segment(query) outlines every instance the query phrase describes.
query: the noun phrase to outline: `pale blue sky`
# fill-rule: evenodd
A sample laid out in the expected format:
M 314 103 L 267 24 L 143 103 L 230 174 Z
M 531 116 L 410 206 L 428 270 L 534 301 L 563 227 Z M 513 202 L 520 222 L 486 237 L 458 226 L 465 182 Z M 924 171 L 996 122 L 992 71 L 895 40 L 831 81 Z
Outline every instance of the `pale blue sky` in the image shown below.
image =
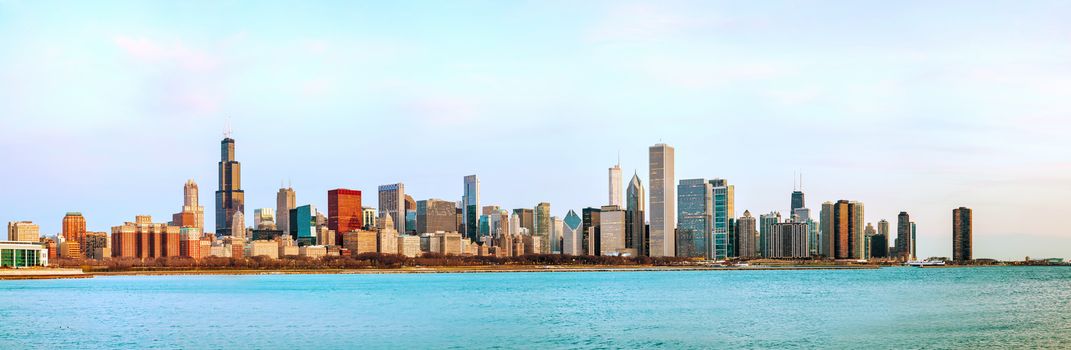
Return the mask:
M 415 198 L 461 199 L 462 176 L 475 173 L 482 179 L 483 203 L 515 208 L 550 201 L 555 215 L 606 202 L 606 170 L 620 154 L 625 175 L 638 171 L 646 186 L 646 147 L 661 140 L 677 148 L 677 178 L 722 177 L 736 185 L 736 214 L 787 211 L 794 170 L 803 170 L 808 204 L 816 213 L 823 200 L 863 200 L 868 221 L 895 220 L 899 210 L 907 210 L 918 223 L 920 256 L 950 256 L 951 209 L 963 205 L 975 208 L 975 257 L 1071 256 L 1071 235 L 1057 221 L 1065 217 L 1071 184 L 1071 3 L 1036 1 L 762 1 L 558 1 L 118 2 L 0 1 L 0 162 L 8 188 L 0 205 L 0 220 L 34 220 L 49 235 L 58 231 L 64 211 L 84 211 L 91 229 L 105 231 L 142 213 L 164 222 L 181 207 L 183 181 L 196 179 L 211 225 L 219 146 L 225 116 L 231 116 L 249 209 L 273 206 L 280 179 L 292 179 L 299 201 L 325 209 L 327 189 L 343 187 L 365 190 L 365 202 L 374 206 L 376 185 L 401 181 Z

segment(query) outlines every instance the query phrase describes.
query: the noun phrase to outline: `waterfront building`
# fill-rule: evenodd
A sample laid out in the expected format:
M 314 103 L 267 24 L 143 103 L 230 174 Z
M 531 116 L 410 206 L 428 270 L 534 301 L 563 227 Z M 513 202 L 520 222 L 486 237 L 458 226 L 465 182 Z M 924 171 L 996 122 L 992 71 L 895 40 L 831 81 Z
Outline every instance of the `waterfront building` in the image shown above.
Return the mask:
M 712 222 L 713 216 L 713 208 L 712 199 L 713 193 L 712 186 L 705 178 L 680 180 L 677 190 L 677 212 L 678 222 L 675 240 L 676 244 L 676 256 L 679 257 L 711 259 L 712 246 L 711 235 L 713 228 Z
M 675 179 L 674 148 L 662 143 L 649 147 L 650 215 L 649 252 L 650 257 L 675 256 L 675 240 L 676 216 L 677 212 L 676 207 Z
M 462 222 L 464 229 L 463 233 L 467 238 L 474 239 L 478 238 L 478 211 L 480 200 L 480 182 L 476 175 L 464 176 L 464 190 L 462 200 L 463 221 Z
M 952 260 L 959 262 L 965 262 L 973 260 L 973 224 L 972 209 L 964 207 L 960 207 L 953 210 L 953 227 L 952 238 L 953 249 Z
M 0 267 L 5 268 L 31 267 L 40 266 L 48 266 L 49 258 L 49 254 L 47 249 L 44 244 L 36 242 L 20 241 L 0 241 Z
M 615 164 L 613 167 L 609 168 L 609 190 L 608 192 L 609 196 L 608 205 L 621 207 L 625 204 L 622 201 L 622 178 L 620 164 Z
M 85 257 L 89 259 L 100 260 L 111 257 L 111 243 L 109 235 L 107 232 L 87 232 L 85 236 L 85 246 L 82 248 L 85 253 Z
M 62 239 L 62 236 L 59 245 L 59 253 L 60 257 L 71 259 L 78 259 L 83 258 L 82 248 L 78 241 L 67 241 Z
M 339 241 L 340 235 L 335 231 L 330 229 L 326 226 L 316 226 L 316 241 L 317 245 L 321 245 L 329 247 L 337 246 Z
M 56 259 L 58 255 L 58 245 L 55 238 L 48 237 L 41 237 L 40 242 L 48 252 L 47 252 L 49 261 L 50 260 Z
M 872 237 L 876 236 L 877 232 L 875 227 L 871 223 L 867 223 L 864 229 L 864 244 L 865 244 L 863 257 L 866 259 L 871 259 L 873 247 L 871 245 L 873 240 Z
M 254 226 L 256 230 L 276 230 L 275 215 L 274 209 L 270 208 L 261 208 L 254 211 Z
M 540 246 L 539 249 L 542 254 L 548 254 L 555 250 L 560 249 L 557 245 L 557 241 L 551 239 L 551 222 L 550 203 L 544 202 L 537 204 L 533 211 L 533 228 L 532 235 L 539 237 Z
M 888 238 L 887 234 L 878 233 L 869 237 L 870 245 L 870 258 L 877 259 L 884 259 L 889 257 L 888 249 L 889 247 Z
M 763 257 L 772 258 L 805 258 L 809 257 L 808 228 L 806 223 L 792 220 L 785 222 L 773 223 L 770 228 L 771 232 L 766 236 L 769 240 L 767 244 L 768 253 Z
M 910 224 L 911 230 L 911 241 L 910 250 L 912 259 L 917 259 L 917 252 L 916 250 L 917 246 L 916 241 L 917 243 L 917 229 L 916 224 L 913 220 Z
M 8 223 L 8 241 L 27 242 L 38 242 L 40 239 L 40 227 L 30 221 L 13 221 Z
M 279 259 L 279 254 L 278 243 L 271 240 L 253 240 L 245 248 L 249 250 L 245 255 L 250 257 L 263 256 L 273 259 Z
M 182 210 L 178 213 L 173 214 L 171 225 L 182 227 L 195 227 L 204 230 L 204 207 L 199 204 L 199 192 L 198 185 L 192 179 L 188 179 L 183 188 L 184 196 L 184 200 Z
M 891 243 L 890 242 L 891 235 L 889 222 L 883 219 L 878 222 L 877 229 L 877 235 L 884 235 L 887 244 Z M 895 247 L 889 248 L 891 247 L 887 245 L 884 249 L 885 254 L 882 258 L 887 258 L 892 257 L 895 253 Z
M 79 212 L 67 212 L 62 221 L 62 233 L 63 241 L 68 242 L 74 242 L 78 244 L 79 249 L 75 249 L 67 251 L 60 249 L 66 253 L 63 257 L 70 258 L 80 258 L 84 256 L 84 252 L 80 248 L 85 246 L 86 221 L 83 215 Z
M 310 245 L 316 245 L 317 229 L 316 218 L 314 217 L 315 207 L 311 205 L 303 205 L 290 210 L 289 217 L 290 225 L 289 230 L 289 234 L 292 238 L 299 246 Z
M 819 230 L 821 243 L 819 247 L 819 255 L 831 258 L 835 256 L 833 233 L 833 202 L 828 201 L 823 203 L 820 212 Z
M 411 258 L 415 258 L 421 256 L 421 240 L 419 236 L 411 235 L 402 235 L 397 237 L 398 254 Z
M 403 182 L 394 184 L 382 185 L 378 187 L 378 193 L 379 201 L 378 203 L 379 217 L 382 218 L 386 215 L 390 215 L 391 218 L 396 218 L 399 220 L 394 220 L 394 229 L 398 232 L 402 233 L 406 232 L 405 222 L 406 214 L 406 196 Z
M 366 253 L 378 253 L 378 233 L 374 231 L 358 230 L 360 231 L 350 231 L 343 233 L 343 239 L 342 246 L 350 251 L 351 256 L 355 256 Z
M 600 210 L 600 236 L 599 249 L 600 255 L 609 256 L 635 256 L 635 251 L 625 248 L 625 228 L 626 222 L 625 211 L 618 206 L 602 206 Z
M 581 246 L 583 255 L 600 255 L 599 246 L 600 248 L 600 233 L 599 226 L 601 222 L 600 214 L 602 209 L 589 207 L 582 209 L 582 217 Z
M 626 193 L 626 248 L 635 250 L 637 256 L 647 256 L 647 252 L 645 236 L 646 229 L 645 214 L 645 202 L 646 198 L 643 186 L 637 174 L 635 173 L 629 184 Z
M 299 256 L 302 256 L 315 259 L 319 259 L 327 256 L 327 247 L 320 245 L 312 245 L 308 246 L 300 246 L 298 251 Z
M 341 233 L 358 230 L 364 227 L 363 219 L 362 192 L 357 190 L 345 189 L 340 188 L 328 191 L 328 207 L 327 228 L 336 233 L 336 242 L 341 240 Z M 328 245 L 323 242 L 319 242 L 318 245 Z M 381 200 L 383 195 L 381 190 L 380 196 Z
M 823 232 L 823 244 L 829 257 L 837 259 L 863 259 L 865 246 L 863 232 L 863 204 L 855 201 L 840 200 L 835 203 L 829 203 L 823 204 L 822 222 Z
M 151 217 L 147 215 L 139 215 L 134 222 L 126 222 L 120 226 L 116 226 L 111 228 L 112 249 L 111 256 L 126 258 L 155 258 L 180 256 L 180 227 L 168 225 L 163 223 L 153 223 Z
M 759 257 L 760 250 L 758 245 L 759 237 L 759 233 L 757 229 L 756 220 L 746 209 L 744 215 L 736 221 L 736 234 L 738 241 L 736 247 L 737 249 L 736 256 L 747 259 Z
M 911 254 L 913 242 L 911 233 L 912 233 L 910 217 L 906 211 L 901 211 L 898 216 L 897 234 L 896 241 L 896 251 L 899 259 L 906 261 L 914 260 L 914 256 Z
M 203 235 L 203 231 L 201 229 L 194 227 L 183 227 L 179 229 L 180 244 L 179 251 L 180 256 L 198 259 L 202 258 L 201 249 L 201 244 Z M 109 243 L 109 257 L 111 253 Z
M 277 215 L 276 224 L 277 229 L 280 230 L 289 235 L 290 222 L 289 217 L 290 210 L 296 208 L 296 193 L 292 188 L 287 187 L 285 188 L 280 188 L 277 193 L 276 204 L 277 204 L 276 211 Z
M 563 238 L 562 253 L 568 255 L 579 255 L 583 254 L 581 242 L 582 236 L 579 230 L 582 228 L 582 220 L 573 210 L 569 210 L 563 221 Z
M 760 254 L 765 258 L 771 258 L 780 256 L 779 250 L 782 245 L 782 237 L 777 230 L 777 225 L 781 223 L 782 218 L 780 212 L 774 212 L 760 215 L 759 220 L 759 244 Z
M 734 223 L 735 210 L 734 206 L 735 188 L 724 179 L 714 179 L 709 181 L 712 187 L 713 196 L 711 196 L 712 206 L 712 219 L 711 250 L 708 255 L 715 260 L 724 260 L 731 256 L 734 256 L 734 240 L 729 236 L 735 236 L 732 227 Z
M 235 140 L 227 137 L 221 141 L 221 160 L 218 164 L 218 189 L 215 194 L 216 204 L 215 223 L 217 236 L 231 236 L 231 230 L 234 226 L 232 221 L 236 212 L 244 213 L 244 205 L 245 201 L 244 192 L 241 188 L 241 164 L 235 160 Z
M 437 199 L 429 199 L 416 202 L 416 233 L 424 233 L 441 231 L 445 232 L 450 231 L 454 231 L 457 227 L 457 220 L 455 204 L 454 202 Z

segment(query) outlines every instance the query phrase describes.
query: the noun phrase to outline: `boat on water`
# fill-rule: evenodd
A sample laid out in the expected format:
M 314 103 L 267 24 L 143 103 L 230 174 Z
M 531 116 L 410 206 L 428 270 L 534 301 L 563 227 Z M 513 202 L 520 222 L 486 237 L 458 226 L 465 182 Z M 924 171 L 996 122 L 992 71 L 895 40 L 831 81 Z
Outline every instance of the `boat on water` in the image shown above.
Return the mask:
M 922 267 L 935 266 L 944 266 L 947 264 L 943 261 L 932 261 L 926 260 L 928 261 L 909 261 L 903 264 L 906 266 Z

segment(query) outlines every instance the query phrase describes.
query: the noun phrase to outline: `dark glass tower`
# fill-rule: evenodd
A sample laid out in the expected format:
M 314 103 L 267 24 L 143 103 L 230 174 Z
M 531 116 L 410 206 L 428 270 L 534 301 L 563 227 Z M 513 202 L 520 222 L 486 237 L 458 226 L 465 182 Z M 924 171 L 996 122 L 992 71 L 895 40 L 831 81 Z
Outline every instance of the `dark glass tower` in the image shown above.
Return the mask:
M 796 209 L 805 208 L 805 199 L 804 194 L 801 190 L 797 190 L 792 192 L 791 197 L 791 210 L 789 215 L 795 214 Z
M 236 212 L 244 213 L 244 192 L 241 188 L 241 167 L 239 162 L 235 161 L 235 141 L 229 137 L 222 140 L 221 145 L 221 160 L 218 164 L 219 172 L 219 190 L 215 192 L 216 204 L 216 234 L 222 236 L 227 236 L 231 235 L 232 220 Z

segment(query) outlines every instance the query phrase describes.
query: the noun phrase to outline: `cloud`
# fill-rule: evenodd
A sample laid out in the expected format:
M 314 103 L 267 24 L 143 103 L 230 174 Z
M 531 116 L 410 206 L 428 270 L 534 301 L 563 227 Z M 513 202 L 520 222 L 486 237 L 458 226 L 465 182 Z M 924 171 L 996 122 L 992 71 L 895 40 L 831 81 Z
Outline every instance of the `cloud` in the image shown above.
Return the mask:
M 710 13 L 706 13 L 701 16 L 691 13 L 687 13 L 657 6 L 653 3 L 625 3 L 611 8 L 607 15 L 588 31 L 588 39 L 597 42 L 622 42 L 653 41 L 675 35 L 701 31 L 726 24 L 726 20 Z
M 202 47 L 191 46 L 181 41 L 163 41 L 142 36 L 117 35 L 112 40 L 115 45 L 139 69 L 131 70 L 142 81 L 142 104 L 151 115 L 207 116 L 220 113 L 227 98 L 223 85 L 228 75 L 226 54 L 224 49 L 241 40 L 245 34 L 240 34 L 222 39 L 215 45 L 206 45 Z
M 163 43 L 144 37 L 121 36 L 114 37 L 113 42 L 127 54 L 141 63 L 150 64 L 168 64 L 189 71 L 203 72 L 216 70 L 222 65 L 222 59 L 203 50 L 193 49 L 180 42 L 168 43 Z

